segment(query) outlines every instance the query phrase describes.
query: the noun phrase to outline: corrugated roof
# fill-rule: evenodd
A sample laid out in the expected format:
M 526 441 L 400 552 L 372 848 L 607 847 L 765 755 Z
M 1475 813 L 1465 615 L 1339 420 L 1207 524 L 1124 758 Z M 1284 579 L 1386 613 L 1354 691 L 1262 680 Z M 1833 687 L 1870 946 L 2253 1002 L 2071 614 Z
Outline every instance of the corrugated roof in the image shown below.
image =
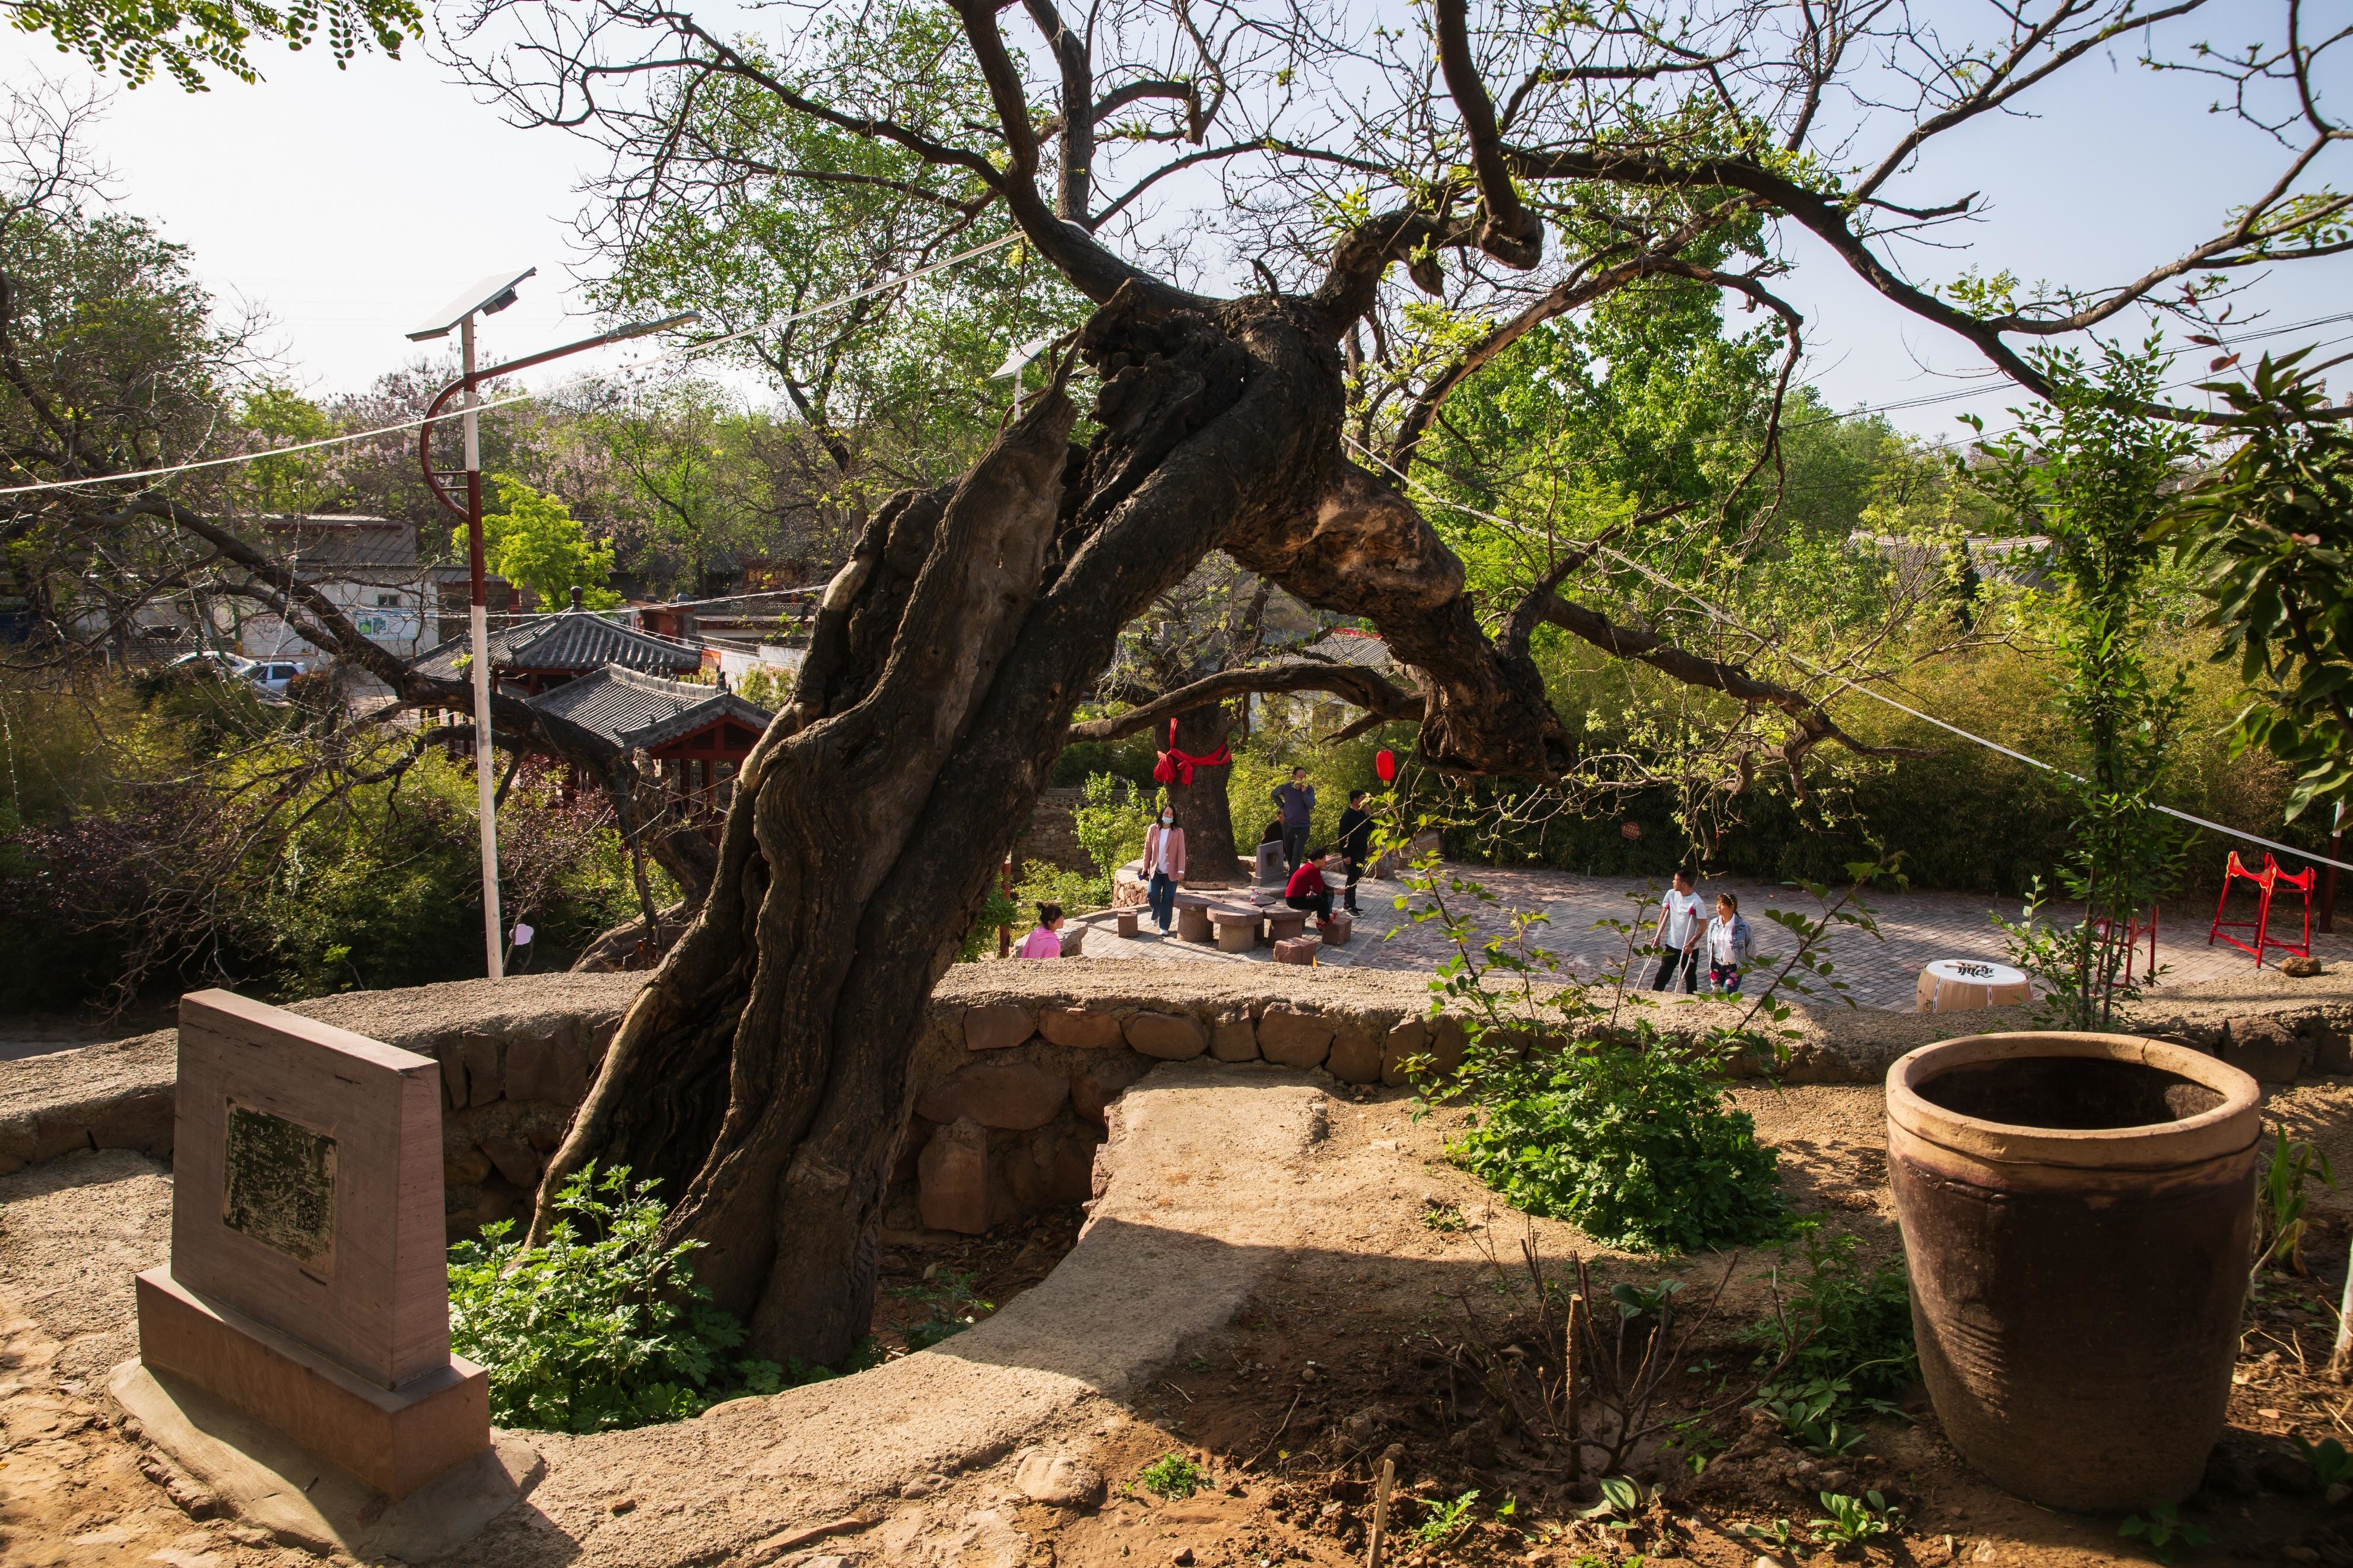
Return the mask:
M 768 710 L 719 687 L 671 680 L 610 665 L 527 700 L 528 705 L 553 717 L 564 719 L 625 747 L 649 748 L 702 729 L 717 721 L 730 717 L 757 731 L 765 730 L 772 716 Z
M 586 611 L 568 610 L 492 629 L 488 637 L 493 670 L 522 669 L 590 671 L 611 664 L 639 671 L 681 672 L 700 668 L 701 651 L 652 637 Z M 414 666 L 420 673 L 449 679 L 459 677 L 458 660 L 469 651 L 469 637 L 460 635 L 420 655 Z
M 1354 628 L 1342 627 L 1334 629 L 1302 649 L 1314 662 L 1327 662 L 1377 670 L 1388 669 L 1393 661 L 1385 641 L 1377 635 Z
M 417 568 L 417 531 L 413 523 L 375 516 L 336 514 L 270 514 L 261 518 L 261 527 L 279 549 L 296 558 L 301 570 L 314 574 L 332 568 L 349 567 L 413 571 Z

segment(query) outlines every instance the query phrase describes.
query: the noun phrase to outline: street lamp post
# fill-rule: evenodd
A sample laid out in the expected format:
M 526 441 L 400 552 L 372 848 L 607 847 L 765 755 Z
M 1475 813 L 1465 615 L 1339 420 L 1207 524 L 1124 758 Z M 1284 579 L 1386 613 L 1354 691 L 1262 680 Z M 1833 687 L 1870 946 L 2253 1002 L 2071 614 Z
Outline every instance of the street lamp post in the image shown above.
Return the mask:
M 432 402 L 420 426 L 419 453 L 428 489 L 467 528 L 470 584 L 470 638 L 480 847 L 487 973 L 493 980 L 503 976 L 502 928 L 499 879 L 491 703 L 492 674 L 487 635 L 487 595 L 479 426 L 480 382 L 566 355 L 696 321 L 691 311 L 652 322 L 634 324 L 480 371 L 477 363 L 476 317 L 500 311 L 515 301 L 517 287 L 536 273 L 533 268 L 516 273 L 495 273 L 482 279 L 407 336 L 414 342 L 445 337 L 453 327 L 460 332 L 461 376 Z M 452 497 L 442 480 L 455 477 L 434 469 L 431 458 L 432 426 L 450 395 L 462 392 L 463 501 Z

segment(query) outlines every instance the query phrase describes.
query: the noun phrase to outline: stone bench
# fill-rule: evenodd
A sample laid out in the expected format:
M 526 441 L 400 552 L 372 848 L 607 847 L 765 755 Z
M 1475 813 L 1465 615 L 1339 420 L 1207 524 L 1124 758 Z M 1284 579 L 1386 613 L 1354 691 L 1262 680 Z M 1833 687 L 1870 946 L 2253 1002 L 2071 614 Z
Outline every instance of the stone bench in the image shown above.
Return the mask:
M 1316 962 L 1316 955 L 1322 944 L 1321 939 L 1301 935 L 1276 941 L 1273 945 L 1275 963 L 1313 966 Z
M 1212 901 L 1203 895 L 1180 891 L 1176 895 L 1176 933 L 1179 940 L 1204 943 L 1213 939 L 1209 915 Z
M 1220 951 L 1235 952 L 1246 952 L 1253 946 L 1257 936 L 1258 918 L 1254 911 L 1214 908 L 1208 911 L 1208 919 L 1215 929 L 1215 942 Z
M 1321 939 L 1325 945 L 1343 946 L 1349 941 L 1353 928 L 1353 917 L 1342 910 L 1335 910 L 1330 920 L 1322 927 Z
M 1270 943 L 1279 946 L 1284 941 L 1299 939 L 1304 935 L 1308 912 L 1285 907 L 1269 910 L 1265 916 Z

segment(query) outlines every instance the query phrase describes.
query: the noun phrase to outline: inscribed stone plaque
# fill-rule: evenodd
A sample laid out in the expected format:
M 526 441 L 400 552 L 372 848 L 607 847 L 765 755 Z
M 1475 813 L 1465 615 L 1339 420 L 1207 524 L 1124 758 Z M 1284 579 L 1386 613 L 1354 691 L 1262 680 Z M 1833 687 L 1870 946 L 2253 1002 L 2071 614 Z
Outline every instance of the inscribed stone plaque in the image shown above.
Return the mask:
M 277 1330 L 385 1391 L 449 1366 L 438 1065 L 432 1059 L 218 990 L 183 997 L 180 1018 L 171 1277 L 180 1287 Z
M 336 1140 L 289 1119 L 230 1100 L 227 1101 L 222 1217 L 227 1226 L 296 1259 L 316 1274 L 332 1275 L 334 1246 Z

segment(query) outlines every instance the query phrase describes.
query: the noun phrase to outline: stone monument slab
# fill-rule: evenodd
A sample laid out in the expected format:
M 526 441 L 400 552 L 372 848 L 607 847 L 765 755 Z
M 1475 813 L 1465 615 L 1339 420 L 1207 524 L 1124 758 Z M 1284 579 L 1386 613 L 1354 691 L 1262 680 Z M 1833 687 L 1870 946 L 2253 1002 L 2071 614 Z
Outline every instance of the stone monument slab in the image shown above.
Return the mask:
M 138 1277 L 141 1359 L 150 1369 L 176 1375 L 269 1425 L 395 1499 L 489 1446 L 486 1375 L 449 1350 L 440 1126 L 442 1066 L 428 1058 L 217 989 L 185 996 L 180 1005 L 172 1262 Z

